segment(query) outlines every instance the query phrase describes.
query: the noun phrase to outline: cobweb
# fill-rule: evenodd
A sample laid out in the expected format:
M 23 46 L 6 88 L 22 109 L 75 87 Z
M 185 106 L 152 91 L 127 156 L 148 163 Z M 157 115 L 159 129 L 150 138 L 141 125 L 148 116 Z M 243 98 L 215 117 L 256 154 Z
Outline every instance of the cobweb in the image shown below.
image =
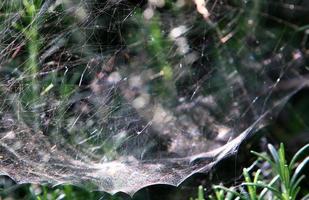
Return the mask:
M 87 188 L 114 193 L 121 191 L 132 194 L 143 187 L 155 184 L 177 185 L 194 173 L 209 171 L 222 159 L 235 153 L 242 142 L 265 125 L 295 93 L 308 84 L 306 62 L 308 44 L 305 18 L 308 14 L 308 4 L 304 1 L 270 1 L 250 0 L 242 1 L 214 0 L 205 2 L 200 0 L 190 1 L 171 1 L 165 0 L 133 1 L 111 0 L 107 1 L 85 0 L 58 0 L 34 1 L 2 0 L 0 4 L 0 158 L 0 170 L 3 175 L 7 175 L 19 183 L 50 183 L 55 184 L 68 183 L 81 185 Z

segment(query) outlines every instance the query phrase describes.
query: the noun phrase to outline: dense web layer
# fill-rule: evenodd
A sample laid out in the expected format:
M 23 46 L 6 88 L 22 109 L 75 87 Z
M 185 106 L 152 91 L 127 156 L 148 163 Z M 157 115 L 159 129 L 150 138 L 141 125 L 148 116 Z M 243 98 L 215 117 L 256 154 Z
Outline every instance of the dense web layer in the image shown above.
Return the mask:
M 106 1 L 86 0 L 23 0 L 3 0 L 0 4 L 0 171 L 20 183 L 28 182 L 39 183 L 71 183 L 112 193 L 120 191 L 133 193 L 143 187 L 154 184 L 166 184 L 177 185 L 194 173 L 208 171 L 223 158 L 236 152 L 239 145 L 248 137 L 265 125 L 295 93 L 308 84 L 306 62 L 308 55 L 307 37 L 309 33 L 304 24 L 308 23 L 308 5 L 303 1 L 289 1 L 285 2 L 252 0 L 240 1 L 216 0 L 205 2 L 200 0 L 190 1 L 151 0 L 142 2 L 115 0 Z

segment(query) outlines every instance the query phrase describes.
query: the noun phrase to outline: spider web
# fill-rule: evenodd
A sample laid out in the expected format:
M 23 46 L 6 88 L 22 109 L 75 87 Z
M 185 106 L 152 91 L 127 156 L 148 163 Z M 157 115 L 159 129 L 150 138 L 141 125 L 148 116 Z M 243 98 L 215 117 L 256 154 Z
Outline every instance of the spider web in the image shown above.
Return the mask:
M 102 1 L 89 0 L 43 1 L 32 18 L 25 17 L 26 8 L 21 1 L 3 1 L 0 5 L 0 83 L 0 158 L 1 174 L 9 176 L 19 183 L 68 183 L 80 185 L 92 189 L 115 193 L 120 191 L 132 194 L 143 187 L 155 184 L 178 185 L 192 174 L 211 170 L 220 160 L 237 152 L 238 146 L 247 138 L 263 127 L 292 96 L 309 83 L 306 74 L 307 40 L 306 21 L 295 22 L 308 14 L 308 5 L 301 1 L 278 2 L 274 1 L 208 1 L 206 6 L 199 1 L 124 1 L 120 0 Z M 38 35 L 29 39 L 26 35 L 29 30 L 37 31 Z M 31 52 L 36 44 L 38 51 Z M 16 24 L 21 25 L 23 29 L 16 28 Z M 209 12 L 209 17 L 203 8 Z

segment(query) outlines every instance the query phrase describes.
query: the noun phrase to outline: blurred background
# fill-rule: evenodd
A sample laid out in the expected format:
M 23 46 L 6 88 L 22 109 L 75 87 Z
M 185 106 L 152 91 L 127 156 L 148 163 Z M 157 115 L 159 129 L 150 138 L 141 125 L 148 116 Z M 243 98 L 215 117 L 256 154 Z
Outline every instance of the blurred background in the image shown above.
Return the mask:
M 83 163 L 103 163 L 128 160 L 138 163 L 149 163 L 161 159 L 162 168 L 160 173 L 165 176 L 175 173 L 171 179 L 183 176 L 187 179 L 177 187 L 160 184 L 152 185 L 150 179 L 132 186 L 131 190 L 137 190 L 132 199 L 189 199 L 196 196 L 198 186 L 203 184 L 207 195 L 212 193 L 212 185 L 222 183 L 228 187 L 238 185 L 241 181 L 242 168 L 251 166 L 257 159 L 249 150 L 266 151 L 268 142 L 276 146 L 281 142 L 285 144 L 287 159 L 291 159 L 297 150 L 308 143 L 309 101 L 308 91 L 309 19 L 309 2 L 298 0 L 150 0 L 1 0 L 0 5 L 0 106 L 0 173 L 0 199 L 130 199 L 130 195 L 120 192 L 115 195 L 93 190 L 99 190 L 118 187 L 113 181 L 76 185 L 88 169 Z M 249 128 L 253 130 L 241 141 L 232 155 L 219 159 L 217 155 L 203 153 L 218 149 L 236 138 Z M 142 165 L 132 169 L 154 176 L 157 172 Z M 192 172 L 209 165 L 216 160 L 214 166 L 190 177 L 186 171 Z M 179 166 L 177 159 L 197 161 L 196 165 Z M 126 168 L 116 171 L 115 179 L 126 179 Z M 308 193 L 308 183 L 302 181 L 301 197 Z M 56 186 L 43 183 L 55 180 Z M 198 159 L 192 159 L 197 155 L 203 155 Z M 48 167 L 40 170 L 41 164 Z M 66 181 L 74 184 L 62 185 Z M 252 168 L 263 168 L 258 165 Z M 27 184 L 33 182 L 41 184 Z

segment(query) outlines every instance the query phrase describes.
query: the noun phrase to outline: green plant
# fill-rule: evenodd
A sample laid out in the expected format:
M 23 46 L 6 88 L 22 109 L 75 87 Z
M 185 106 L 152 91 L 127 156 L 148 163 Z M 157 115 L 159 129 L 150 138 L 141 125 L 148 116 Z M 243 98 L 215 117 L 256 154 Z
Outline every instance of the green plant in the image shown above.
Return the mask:
M 26 51 L 24 60 L 22 64 L 22 71 L 23 75 L 18 78 L 20 82 L 26 90 L 20 96 L 20 101 L 22 106 L 18 112 L 19 113 L 23 113 L 23 110 L 27 110 L 27 107 L 32 107 L 32 112 L 33 117 L 34 121 L 33 125 L 36 130 L 39 130 L 39 121 L 35 104 L 37 104 L 40 100 L 40 93 L 41 87 L 39 81 L 37 77 L 39 72 L 39 65 L 38 67 L 39 59 L 39 52 L 41 48 L 41 40 L 39 32 L 40 27 L 40 23 L 43 19 L 43 16 L 38 17 L 38 13 L 40 9 L 42 4 L 42 0 L 23 0 L 21 4 L 17 8 L 20 14 L 20 19 L 12 24 L 13 28 L 19 33 L 26 47 Z M 46 93 L 46 88 L 42 93 L 42 94 Z M 22 118 L 28 118 L 23 116 L 22 116 Z M 31 112 L 28 112 L 28 116 Z
M 39 200 L 61 200 L 59 199 L 66 200 L 97 200 L 101 199 L 110 200 L 120 200 L 121 198 L 102 193 L 102 192 L 89 191 L 72 185 L 61 185 L 53 187 L 49 187 L 44 185 L 28 184 L 24 185 L 18 185 L 6 190 L 0 191 L 0 197 L 6 199 L 6 195 L 9 193 L 13 193 L 8 198 L 12 199 L 16 199 Z
M 248 168 L 243 169 L 244 182 L 237 187 L 228 188 L 221 185 L 213 185 L 214 195 L 209 196 L 210 199 L 224 200 L 232 199 L 255 200 L 271 199 L 290 200 L 294 200 L 299 199 L 299 193 L 301 189 L 300 184 L 306 175 L 302 175 L 302 171 L 309 162 L 309 158 L 308 156 L 301 160 L 303 155 L 307 155 L 309 148 L 309 143 L 296 152 L 289 163 L 287 163 L 284 145 L 281 142 L 280 147 L 277 151 L 273 145 L 269 144 L 268 147 L 270 154 L 260 153 L 252 151 L 258 158 L 259 161 L 263 161 L 270 165 L 271 174 L 271 178 L 263 177 L 262 173 L 262 169 L 259 169 L 250 175 Z M 203 189 L 200 185 L 199 190 L 199 198 L 204 198 L 200 193 Z M 302 198 L 305 199 L 309 197 L 309 194 Z
M 261 159 L 269 163 L 271 166 L 274 177 L 268 184 L 262 181 L 248 182 L 244 183 L 244 185 L 251 186 L 255 188 L 257 187 L 261 187 L 265 190 L 260 193 L 259 199 L 263 199 L 265 194 L 270 190 L 274 199 L 292 200 L 296 199 L 297 196 L 301 188 L 299 186 L 301 182 L 306 176 L 301 174 L 302 171 L 309 162 L 309 158 L 308 156 L 303 160 L 299 163 L 296 162 L 300 160 L 300 156 L 305 154 L 305 152 L 309 150 L 309 143 L 302 148 L 294 155 L 289 164 L 286 159 L 285 150 L 282 142 L 278 151 L 276 151 L 274 147 L 269 144 L 268 146 L 271 156 L 259 153 L 253 151 L 252 153 L 256 155 Z
M 199 186 L 198 189 L 198 197 L 194 199 L 192 198 L 189 199 L 191 200 L 205 200 L 204 194 L 204 190 L 203 186 Z

